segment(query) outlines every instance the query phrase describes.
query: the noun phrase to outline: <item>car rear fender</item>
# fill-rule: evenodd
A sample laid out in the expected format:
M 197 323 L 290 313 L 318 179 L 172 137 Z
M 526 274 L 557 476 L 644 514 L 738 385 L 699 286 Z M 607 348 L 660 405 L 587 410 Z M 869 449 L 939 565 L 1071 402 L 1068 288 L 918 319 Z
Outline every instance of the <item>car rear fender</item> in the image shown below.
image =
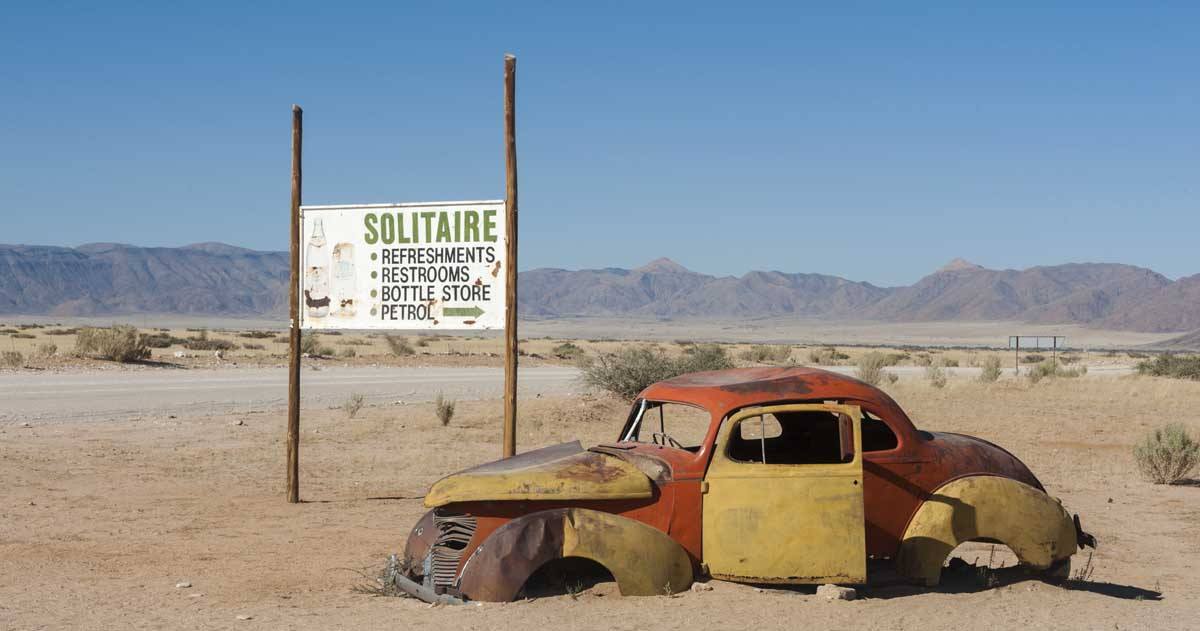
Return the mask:
M 681 546 L 662 531 L 635 520 L 605 512 L 579 508 L 563 508 L 536 512 L 515 519 L 496 530 L 475 550 L 464 564 L 459 585 L 459 592 L 468 599 L 484 601 L 509 601 L 515 598 L 530 576 L 547 562 L 564 558 L 583 558 L 597 562 L 612 574 L 622 595 L 638 596 L 680 592 L 689 588 L 693 580 L 692 565 L 689 557 Z
M 1024 565 L 1043 571 L 1073 555 L 1077 548 L 1076 524 L 1057 499 L 1027 484 L 1002 476 L 978 475 L 958 478 L 937 489 L 920 506 L 906 528 L 897 558 L 898 571 L 903 575 L 931 586 L 938 584 L 942 567 L 949 554 L 961 543 L 969 541 L 993 541 L 1007 545 Z

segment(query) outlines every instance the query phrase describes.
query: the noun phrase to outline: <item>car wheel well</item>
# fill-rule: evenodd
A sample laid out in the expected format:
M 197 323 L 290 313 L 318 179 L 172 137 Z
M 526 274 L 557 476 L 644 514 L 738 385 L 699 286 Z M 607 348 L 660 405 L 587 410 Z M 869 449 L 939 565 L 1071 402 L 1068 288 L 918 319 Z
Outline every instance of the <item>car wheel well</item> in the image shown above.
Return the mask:
M 593 587 L 601 583 L 615 582 L 615 577 L 607 567 L 597 560 L 581 556 L 567 556 L 548 560 L 534 570 L 526 580 L 516 598 L 531 598 L 574 594 Z

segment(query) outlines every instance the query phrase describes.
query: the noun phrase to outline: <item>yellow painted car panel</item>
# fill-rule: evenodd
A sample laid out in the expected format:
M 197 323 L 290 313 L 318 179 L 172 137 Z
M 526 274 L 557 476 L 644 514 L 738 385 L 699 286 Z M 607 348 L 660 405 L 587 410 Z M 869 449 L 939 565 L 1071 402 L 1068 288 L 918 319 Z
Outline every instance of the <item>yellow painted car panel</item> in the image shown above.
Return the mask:
M 431 487 L 424 501 L 425 506 L 433 508 L 456 502 L 499 500 L 551 500 L 640 499 L 653 497 L 652 481 L 635 465 L 610 455 L 588 451 L 553 451 L 546 449 L 546 457 L 536 457 L 538 452 L 530 452 L 519 457 L 492 463 L 442 478 Z
M 1011 549 L 1023 565 L 1042 570 L 1071 557 L 1078 548 L 1074 521 L 1058 500 L 1039 490 L 1010 478 L 988 475 L 978 475 L 953 480 L 937 490 L 920 507 L 906 528 L 898 557 L 898 570 L 904 575 L 932 586 L 938 583 L 943 563 L 956 546 L 963 542 L 977 540 L 1000 542 Z
M 747 408 L 724 421 L 718 433 L 713 459 L 705 479 L 709 488 L 703 499 L 703 556 L 709 571 L 714 577 L 753 582 L 808 583 L 865 583 L 866 561 L 861 434 L 861 413 L 858 407 L 833 404 L 798 404 Z M 853 457 L 849 462 L 829 464 L 767 464 L 735 461 L 727 453 L 732 431 L 741 421 L 755 423 L 754 417 L 779 412 L 822 412 L 834 413 L 850 419 L 853 435 Z

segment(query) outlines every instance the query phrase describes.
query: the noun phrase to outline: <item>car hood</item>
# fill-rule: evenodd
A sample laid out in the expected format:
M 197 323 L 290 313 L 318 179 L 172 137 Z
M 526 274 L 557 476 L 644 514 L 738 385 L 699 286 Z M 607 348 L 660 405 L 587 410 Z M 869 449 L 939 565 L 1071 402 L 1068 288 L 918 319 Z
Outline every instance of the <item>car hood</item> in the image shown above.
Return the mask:
M 653 497 L 653 486 L 650 478 L 635 465 L 613 455 L 585 450 L 578 441 L 544 448 L 488 463 L 447 476 L 433 484 L 423 502 L 429 508 L 460 502 L 510 500 L 563 500 L 640 499 Z

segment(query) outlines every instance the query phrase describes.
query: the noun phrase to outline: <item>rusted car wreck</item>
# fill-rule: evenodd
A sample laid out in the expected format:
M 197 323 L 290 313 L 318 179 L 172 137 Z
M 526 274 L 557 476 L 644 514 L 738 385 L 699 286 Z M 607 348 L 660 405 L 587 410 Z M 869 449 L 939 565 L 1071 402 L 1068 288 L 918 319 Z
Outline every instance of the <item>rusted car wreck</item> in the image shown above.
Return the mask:
M 585 449 L 577 442 L 548 447 L 453 474 L 433 484 L 424 501 L 431 510 L 415 525 L 408 539 L 399 587 L 423 599 L 443 602 L 512 600 L 538 568 L 560 559 L 585 558 L 607 568 L 623 595 L 649 595 L 686 590 L 697 576 L 753 583 L 867 583 L 868 559 L 891 564 L 900 576 L 925 585 L 936 585 L 950 552 L 963 541 L 980 541 L 1006 544 L 1025 567 L 1053 578 L 1067 576 L 1071 555 L 1093 540 L 1018 458 L 992 443 L 964 435 L 918 430 L 895 401 L 879 389 L 841 374 L 810 368 L 754 368 L 689 374 L 654 384 L 641 392 L 616 442 Z

